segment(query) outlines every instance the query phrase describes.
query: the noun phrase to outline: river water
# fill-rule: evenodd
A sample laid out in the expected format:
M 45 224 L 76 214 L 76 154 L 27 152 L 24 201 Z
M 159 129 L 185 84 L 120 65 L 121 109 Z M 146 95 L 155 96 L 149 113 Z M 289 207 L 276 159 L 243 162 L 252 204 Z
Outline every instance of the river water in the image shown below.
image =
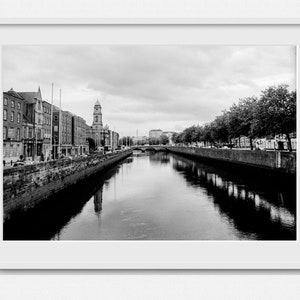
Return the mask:
M 210 166 L 168 153 L 149 153 L 136 152 L 106 173 L 95 176 L 86 183 L 80 185 L 70 191 L 58 195 L 29 212 L 4 224 L 4 239 L 33 240 L 191 240 L 291 240 L 296 238 L 296 190 L 294 182 L 275 183 L 270 179 L 261 180 L 243 173 L 236 173 L 224 168 Z

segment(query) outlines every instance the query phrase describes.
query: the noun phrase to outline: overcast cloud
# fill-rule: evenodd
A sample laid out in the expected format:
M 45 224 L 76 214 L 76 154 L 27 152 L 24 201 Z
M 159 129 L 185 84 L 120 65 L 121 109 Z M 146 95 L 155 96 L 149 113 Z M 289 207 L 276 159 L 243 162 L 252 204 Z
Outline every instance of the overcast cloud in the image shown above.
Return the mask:
M 149 129 L 158 128 L 167 131 L 180 131 L 193 124 L 203 124 L 212 120 L 225 109 L 227 109 L 240 98 L 254 95 L 259 96 L 262 89 L 272 85 L 285 83 L 295 90 L 296 80 L 296 48 L 291 46 L 149 46 L 21 46 L 12 45 L 3 47 L 3 88 L 5 92 L 11 88 L 17 91 L 36 91 L 40 85 L 44 100 L 51 102 L 51 82 L 55 84 L 55 105 L 59 105 L 59 89 L 62 88 L 62 108 L 83 117 L 91 126 L 94 103 L 98 98 L 102 106 L 103 122 L 123 135 L 136 135 L 136 130 L 141 135 L 148 135 Z

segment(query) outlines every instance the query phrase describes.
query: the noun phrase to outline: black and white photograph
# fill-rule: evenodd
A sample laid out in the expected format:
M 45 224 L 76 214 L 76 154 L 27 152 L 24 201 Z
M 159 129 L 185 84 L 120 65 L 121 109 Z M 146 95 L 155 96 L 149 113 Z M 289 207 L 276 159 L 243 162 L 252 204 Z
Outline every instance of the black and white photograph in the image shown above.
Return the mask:
M 296 241 L 296 115 L 297 49 L 295 45 L 74 45 L 14 45 L 2 45 L 3 133 L 3 241 L 172 241 L 176 240 L 189 241 Z

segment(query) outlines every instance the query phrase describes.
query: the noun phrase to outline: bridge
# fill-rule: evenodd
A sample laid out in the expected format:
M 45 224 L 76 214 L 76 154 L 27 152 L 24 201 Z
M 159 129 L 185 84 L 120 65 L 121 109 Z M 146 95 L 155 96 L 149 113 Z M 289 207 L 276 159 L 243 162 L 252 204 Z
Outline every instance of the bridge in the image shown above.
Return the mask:
M 131 146 L 131 150 L 141 150 L 142 152 L 149 151 L 157 151 L 155 152 L 162 151 L 167 151 L 167 147 L 166 146 L 156 145 L 151 145 L 147 146 L 143 145 L 133 145 L 135 146 Z

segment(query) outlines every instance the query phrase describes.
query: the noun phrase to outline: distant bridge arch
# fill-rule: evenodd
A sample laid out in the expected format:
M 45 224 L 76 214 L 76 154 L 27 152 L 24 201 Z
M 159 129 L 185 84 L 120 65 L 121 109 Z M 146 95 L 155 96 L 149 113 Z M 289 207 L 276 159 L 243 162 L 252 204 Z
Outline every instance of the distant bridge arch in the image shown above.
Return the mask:
M 133 150 L 150 151 L 167 151 L 167 147 L 158 145 L 151 145 L 147 146 L 139 145 L 134 145 L 136 146 L 131 146 L 132 151 Z

